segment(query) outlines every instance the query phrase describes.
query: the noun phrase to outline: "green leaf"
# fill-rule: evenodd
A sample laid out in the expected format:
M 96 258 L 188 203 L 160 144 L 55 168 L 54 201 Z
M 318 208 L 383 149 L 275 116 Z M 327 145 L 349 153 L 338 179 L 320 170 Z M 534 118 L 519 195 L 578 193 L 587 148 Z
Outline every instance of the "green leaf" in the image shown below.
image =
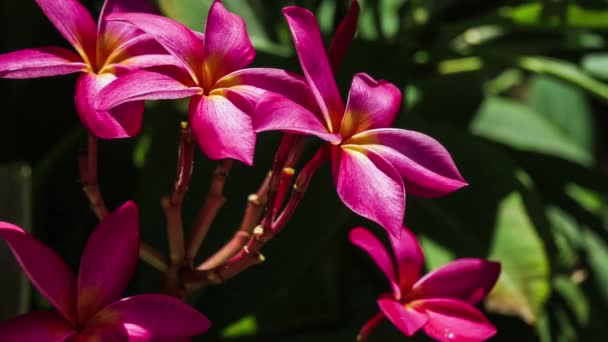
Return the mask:
M 248 336 L 255 335 L 258 330 L 258 324 L 255 316 L 251 315 L 248 315 L 231 324 L 224 328 L 220 334 L 224 338 L 232 338 Z
M 510 19 L 514 22 L 523 25 L 544 25 L 552 27 L 558 27 L 562 24 L 565 24 L 570 27 L 583 28 L 604 28 L 608 27 L 608 10 L 603 10 L 587 9 L 575 4 L 569 4 L 565 13 L 565 18 L 550 16 L 547 18 L 543 18 L 543 4 L 536 2 L 509 8 L 506 8 L 501 11 L 502 16 Z M 566 23 L 563 23 L 563 19 L 565 19 Z
M 571 141 L 591 154 L 594 143 L 594 139 L 593 114 L 591 110 L 590 105 L 584 93 L 579 89 L 558 79 L 553 78 L 540 75 L 536 75 L 531 79 L 530 84 L 529 102 L 532 109 L 541 114 L 557 126 L 564 135 Z
M 590 311 L 589 302 L 585 294 L 580 286 L 572 281 L 569 277 L 563 276 L 557 276 L 553 281 L 553 286 L 556 292 L 563 300 L 569 311 L 573 313 L 579 325 L 585 325 L 589 320 Z
M 550 293 L 549 272 L 549 262 L 542 242 L 526 212 L 521 195 L 517 192 L 512 192 L 503 198 L 499 207 L 498 217 L 491 249 L 488 259 L 500 261 L 502 266 L 501 274 L 495 287 L 486 300 L 487 309 L 499 313 L 518 316 L 529 324 L 535 324 Z
M 591 155 L 568 137 L 555 123 L 523 104 L 510 100 L 497 97 L 487 97 L 481 106 L 476 116 L 472 122 L 470 128 L 473 133 L 517 149 L 553 155 L 587 166 L 592 165 L 593 159 Z
M 608 84 L 599 81 L 588 75 L 575 64 L 552 58 L 540 57 L 522 57 L 517 61 L 517 65 L 523 69 L 536 73 L 545 74 L 557 77 L 571 83 L 588 91 L 594 95 L 608 100 Z
M 213 0 L 158 0 L 158 3 L 163 14 L 182 23 L 190 28 L 194 30 L 201 31 L 204 29 L 208 12 Z
M 608 245 L 604 239 L 598 234 L 588 229 L 584 233 L 584 238 L 585 248 L 587 252 L 587 260 L 592 270 L 597 288 L 603 296 L 604 300 L 608 301 L 608 282 Z
M 608 81 L 608 53 L 593 53 L 585 56 L 582 60 L 582 66 L 585 71 L 594 76 L 601 79 Z

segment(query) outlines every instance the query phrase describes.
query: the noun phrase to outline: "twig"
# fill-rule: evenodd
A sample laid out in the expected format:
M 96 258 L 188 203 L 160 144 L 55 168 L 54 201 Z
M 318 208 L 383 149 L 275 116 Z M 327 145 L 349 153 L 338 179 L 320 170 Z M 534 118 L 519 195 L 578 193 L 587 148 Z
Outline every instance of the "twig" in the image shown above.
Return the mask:
M 87 152 L 83 154 L 79 157 L 79 165 L 80 179 L 83 191 L 87 198 L 90 206 L 98 219 L 101 220 L 108 214 L 108 211 L 99 188 L 97 172 L 97 138 L 89 132 L 88 137 Z
M 214 172 L 209 191 L 203 205 L 200 210 L 191 233 L 189 242 L 186 251 L 186 262 L 191 268 L 198 252 L 213 222 L 219 211 L 226 201 L 226 199 L 223 195 L 223 190 L 226 179 L 232 167 L 232 160 L 225 159 L 217 166 Z
M 218 267 L 223 264 L 239 252 L 247 243 L 256 225 L 259 221 L 266 203 L 269 184 L 271 173 L 268 173 L 258 190 L 257 193 L 249 195 L 247 207 L 238 231 L 234 235 L 222 248 L 197 267 L 197 270 L 209 270 Z
M 181 212 L 184 198 L 189 186 L 192 174 L 193 164 L 194 143 L 191 131 L 186 122 L 182 122 L 180 132 L 180 141 L 178 151 L 178 160 L 177 165 L 176 180 L 173 191 L 170 197 L 166 196 L 161 199 L 161 205 L 164 209 L 167 222 L 167 228 L 169 244 L 169 259 L 172 265 L 179 265 L 183 264 L 185 249 L 182 216 Z

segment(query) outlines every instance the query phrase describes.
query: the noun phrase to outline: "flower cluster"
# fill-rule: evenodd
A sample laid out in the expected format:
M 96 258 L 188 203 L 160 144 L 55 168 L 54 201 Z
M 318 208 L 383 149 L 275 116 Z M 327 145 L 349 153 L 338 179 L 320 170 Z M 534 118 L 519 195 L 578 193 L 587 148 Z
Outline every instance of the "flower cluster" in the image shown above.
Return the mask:
M 28 49 L 0 55 L 0 78 L 31 78 L 78 73 L 74 100 L 81 122 L 91 135 L 85 191 L 94 206 L 103 206 L 98 190 L 92 192 L 96 164 L 95 137 L 107 139 L 131 137 L 140 132 L 145 100 L 190 98 L 188 122 L 184 122 L 175 191 L 163 204 L 166 211 L 171 253 L 168 261 L 156 257 L 156 265 L 172 280 L 169 293 L 180 298 L 193 289 L 226 280 L 263 259 L 258 250 L 284 227 L 298 204 L 318 167 L 329 160 L 336 190 L 346 207 L 386 229 L 396 257 L 397 267 L 383 245 L 368 231 L 358 227 L 351 232 L 351 241 L 371 255 L 390 281 L 393 291 L 377 300 L 382 313 L 408 336 L 422 328 L 429 336 L 442 341 L 481 341 L 495 334 L 495 329 L 473 305 L 483 299 L 494 285 L 501 268 L 495 263 L 474 259 L 458 260 L 421 278 L 423 254 L 413 235 L 403 227 L 406 194 L 425 197 L 443 196 L 466 185 L 449 153 L 438 141 L 422 133 L 392 128 L 403 98 L 397 86 L 363 73 L 354 75 L 346 102 L 340 95 L 334 76 L 355 34 L 359 7 L 355 0 L 326 53 L 316 17 L 306 9 L 294 6 L 283 8 L 304 76 L 277 68 L 247 68 L 256 55 L 242 18 L 226 10 L 220 0 L 211 4 L 204 33 L 195 32 L 180 23 L 157 14 L 146 0 L 105 0 L 97 25 L 82 5 L 75 0 L 36 0 L 39 6 L 76 52 L 54 46 Z M 211 326 L 206 318 L 176 298 L 165 295 L 141 295 L 118 300 L 127 285 L 139 255 L 146 259 L 147 248 L 139 245 L 137 208 L 129 202 L 108 215 L 105 209 L 95 211 L 102 220 L 84 249 L 78 280 L 58 256 L 21 229 L 8 223 L 0 223 L 0 237 L 8 243 L 30 280 L 58 312 L 30 313 L 0 325 L 0 336 L 3 341 L 128 340 L 174 340 L 199 335 Z M 238 235 L 206 262 L 196 266 L 192 262 L 221 203 L 221 189 L 232 159 L 253 166 L 256 134 L 269 131 L 285 132 L 270 175 L 251 202 Z M 205 203 L 189 246 L 185 247 L 180 209 L 191 173 L 194 141 L 209 159 L 224 161 L 214 192 Z M 299 157 L 304 137 L 312 135 L 325 142 L 294 180 L 294 165 Z M 365 339 L 383 316 L 377 316 L 361 330 L 360 339 Z

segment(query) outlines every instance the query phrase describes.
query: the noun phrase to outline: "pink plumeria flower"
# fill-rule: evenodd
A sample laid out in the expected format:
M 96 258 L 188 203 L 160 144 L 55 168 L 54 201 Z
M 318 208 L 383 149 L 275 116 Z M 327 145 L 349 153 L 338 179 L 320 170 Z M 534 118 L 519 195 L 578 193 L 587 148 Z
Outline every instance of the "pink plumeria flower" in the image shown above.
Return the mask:
M 304 74 L 318 106 L 318 110 L 310 110 L 278 94 L 268 93 L 261 98 L 253 115 L 254 127 L 257 132 L 279 130 L 314 135 L 332 144 L 332 171 L 338 194 L 344 203 L 354 212 L 380 224 L 395 236 L 400 233 L 405 211 L 405 193 L 426 197 L 442 196 L 466 185 L 447 150 L 439 142 L 428 136 L 414 131 L 387 128 L 395 121 L 402 99 L 399 89 L 385 81 L 377 81 L 363 73 L 356 74 L 352 82 L 347 104 L 343 104 L 326 55 L 318 25 L 314 15 L 306 9 L 295 7 L 288 7 L 282 10 L 287 19 Z
M 393 249 L 396 265 L 391 254 L 377 238 L 366 229 L 358 227 L 351 230 L 350 235 L 351 242 L 369 254 L 388 279 L 392 289 L 392 293 L 381 295 L 377 302 L 381 312 L 363 327 L 359 336 L 359 341 L 364 341 L 384 316 L 406 335 L 411 336 L 422 328 L 427 335 L 439 341 L 460 342 L 484 341 L 494 335 L 497 330 L 474 305 L 485 297 L 493 287 L 500 273 L 500 264 L 481 259 L 465 258 L 453 261 L 421 277 L 423 269 L 424 257 L 421 247 L 413 234 L 403 226 L 400 240 L 389 234 L 390 243 Z
M 94 109 L 94 100 L 98 92 L 121 74 L 134 69 L 175 63 L 174 58 L 169 55 L 148 36 L 133 28 L 122 24 L 106 23 L 103 18 L 113 13 L 140 11 L 145 12 L 154 11 L 147 0 L 105 0 L 97 26 L 84 7 L 75 0 L 35 0 L 53 24 L 75 49 L 77 53 L 58 47 L 44 47 L 22 50 L 0 55 L 0 77 L 18 79 L 34 78 L 69 74 L 80 72 L 84 73 L 77 79 L 75 94 L 76 109 L 82 123 L 88 131 L 101 138 L 122 138 L 136 135 L 141 129 L 143 110 L 143 102 L 137 102 L 122 106 L 109 111 L 99 111 Z
M 172 341 L 181 340 L 203 333 L 211 326 L 206 317 L 178 299 L 166 295 L 154 294 L 139 295 L 122 299 L 119 298 L 126 288 L 137 263 L 139 253 L 138 210 L 132 202 L 128 202 L 105 218 L 92 233 L 84 249 L 78 278 L 59 256 L 46 246 L 17 226 L 0 221 L 0 237 L 7 242 L 28 278 L 57 311 L 44 311 L 28 313 L 0 324 L 0 341 L 7 342 L 40 341 L 48 342 L 77 341 L 151 341 Z
M 147 14 L 121 14 L 108 16 L 108 20 L 125 22 L 133 25 L 152 36 L 182 63 L 180 68 L 150 71 L 136 71 L 123 77 L 104 89 L 100 94 L 97 103 L 99 109 L 105 110 L 130 101 L 186 98 L 190 96 L 189 122 L 200 148 L 211 159 L 233 158 L 252 165 L 256 136 L 253 130 L 250 115 L 259 97 L 267 90 L 288 94 L 295 99 L 301 98 L 305 106 L 309 91 L 304 79 L 280 69 L 262 68 L 243 69 L 253 61 L 255 52 L 247 33 L 243 19 L 225 9 L 221 1 L 215 0 L 209 11 L 204 35 L 196 34 L 180 23 L 164 17 Z

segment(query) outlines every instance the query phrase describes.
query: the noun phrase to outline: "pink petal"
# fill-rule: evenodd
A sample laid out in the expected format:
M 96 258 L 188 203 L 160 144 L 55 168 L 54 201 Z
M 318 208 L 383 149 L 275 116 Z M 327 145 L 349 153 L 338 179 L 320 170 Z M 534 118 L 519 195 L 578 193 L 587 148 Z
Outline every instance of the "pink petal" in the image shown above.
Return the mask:
M 201 87 L 191 86 L 184 82 L 184 77 L 179 72 L 157 72 L 142 70 L 138 70 L 122 76 L 104 88 L 97 96 L 95 104 L 97 109 L 106 110 L 122 104 L 134 101 L 168 99 L 178 99 L 192 96 L 202 91 Z
M 442 342 L 467 342 L 482 341 L 491 337 L 496 333 L 496 329 L 485 317 L 482 313 L 470 304 L 462 301 L 447 299 L 428 299 L 411 302 L 410 305 L 415 307 L 419 310 L 424 309 L 429 317 L 428 323 L 423 327 L 426 334 L 435 339 Z
M 347 14 L 343 19 L 335 33 L 329 48 L 328 50 L 329 62 L 334 75 L 336 73 L 347 52 L 347 51 L 355 37 L 358 21 L 360 9 L 359 4 L 357 0 L 353 0 Z
M 334 132 L 338 130 L 340 122 L 344 113 L 344 106 L 338 89 L 332 74 L 316 19 L 312 13 L 301 7 L 292 6 L 282 9 L 288 23 L 304 74 L 319 106 L 330 132 Z
M 226 74 L 245 67 L 251 63 L 255 56 L 255 51 L 252 45 L 246 30 L 245 23 L 242 18 L 226 10 L 220 1 L 216 0 L 211 6 L 206 23 L 204 49 L 205 47 L 205 57 L 204 68 L 206 73 L 205 84 L 209 86 Z
M 84 322 L 102 308 L 118 299 L 126 289 L 138 261 L 140 240 L 138 228 L 139 224 L 138 210 L 133 202 L 128 202 L 110 214 L 100 222 L 89 238 L 82 255 L 78 280 L 78 310 L 80 322 Z
M 72 325 L 57 313 L 49 311 L 39 311 L 22 315 L 1 323 L 0 326 L 0 340 L 4 342 L 26 342 L 30 341 L 59 342 L 65 341 L 77 333 Z
M 372 151 L 365 151 L 352 145 L 348 145 L 334 148 L 332 164 L 334 181 L 336 185 L 338 194 L 346 206 L 356 213 L 381 225 L 394 236 L 399 238 L 405 210 L 405 194 L 402 180 L 396 170 L 383 158 Z
M 282 131 L 298 133 L 308 135 L 314 135 L 326 141 L 334 143 L 340 142 L 341 138 L 338 134 L 329 133 L 321 121 L 310 111 L 290 100 L 278 94 L 267 92 L 260 99 L 256 107 L 252 116 L 253 126 L 256 132 L 260 132 L 277 130 Z
M 43 296 L 69 321 L 73 323 L 77 322 L 75 295 L 76 291 L 76 281 L 73 272 L 55 252 L 18 227 L 9 223 L 4 222 L 0 222 L 0 237 L 6 241 L 26 275 Z
M 462 258 L 449 263 L 432 271 L 419 280 L 413 287 L 411 293 L 406 297 L 410 300 L 428 298 L 450 298 L 457 299 L 474 304 L 478 302 L 488 294 L 496 282 L 500 273 L 500 264 L 495 262 L 472 258 Z
M 169 55 L 172 59 L 171 65 L 182 67 L 182 62 L 168 53 L 151 35 L 144 33 L 132 25 L 122 22 L 106 22 L 113 24 L 112 28 L 118 26 L 124 31 L 129 29 L 134 31 L 131 38 L 118 36 L 112 31 L 102 37 L 103 41 L 100 44 L 100 53 L 105 56 L 104 69 L 109 66 L 107 65 L 121 63 L 125 60 L 136 57 L 148 55 Z
M 398 88 L 392 84 L 382 80 L 376 81 L 368 75 L 363 73 L 357 73 L 353 79 L 351 86 L 345 114 L 340 127 L 340 134 L 344 137 L 349 137 L 360 132 L 375 128 L 383 128 L 390 127 L 393 123 L 399 110 L 402 99 L 401 93 Z
M 101 47 L 107 51 L 111 50 L 122 43 L 142 34 L 138 29 L 130 25 L 124 23 L 110 22 L 105 19 L 109 14 L 128 13 L 132 12 L 143 13 L 148 13 L 155 14 L 158 12 L 150 0 L 105 0 L 98 20 L 98 36 L 103 42 L 102 46 L 98 45 L 98 49 Z
M 58 30 L 80 54 L 82 58 L 89 59 L 89 63 L 94 63 L 97 35 L 97 31 L 95 23 L 89 12 L 76 0 L 36 0 L 37 3 L 48 18 Z
M 424 255 L 420 245 L 414 234 L 410 230 L 403 226 L 401 233 L 400 240 L 389 234 L 389 239 L 395 255 L 397 263 L 397 271 L 400 288 L 404 291 L 409 291 L 412 286 L 420 277 L 422 273 L 424 265 Z
M 365 251 L 374 261 L 386 276 L 392 288 L 394 298 L 398 300 L 401 298 L 401 290 L 397 281 L 397 277 L 396 270 L 391 257 L 382 243 L 370 232 L 364 228 L 358 227 L 352 229 L 349 234 L 349 238 L 351 243 Z
M 86 331 L 82 332 L 72 338 L 74 339 L 69 342 L 119 342 L 119 340 L 112 335 L 108 333 L 101 331 Z M 131 342 L 133 341 L 128 341 Z
M 63 75 L 78 72 L 85 71 L 87 66 L 79 56 L 68 50 L 56 47 L 41 47 L 16 51 L 0 55 L 0 77 L 4 78 L 21 79 Z
M 124 104 L 106 111 L 95 109 L 95 101 L 100 91 L 107 85 L 116 79 L 115 75 L 107 73 L 99 74 L 85 73 L 79 77 L 76 84 L 75 97 L 76 109 L 81 121 L 85 128 L 98 137 L 106 139 L 112 139 L 130 137 L 138 134 L 142 125 L 144 105 L 143 102 L 133 102 Z
M 106 67 L 113 67 L 121 73 L 126 74 L 127 72 L 139 70 L 141 69 L 159 66 L 175 66 L 179 68 L 182 64 L 174 57 L 170 55 L 162 54 L 143 54 L 141 55 L 136 55 L 132 57 L 126 58 L 120 61 L 120 63 L 107 65 Z
M 344 143 L 361 144 L 365 149 L 372 150 L 386 158 L 395 168 L 403 178 L 406 189 L 410 194 L 423 197 L 435 197 L 445 195 L 467 185 L 460 174 L 449 153 L 440 143 L 431 137 L 418 132 L 400 129 L 376 129 L 359 133 Z
M 158 15 L 142 13 L 120 13 L 108 15 L 107 20 L 125 22 L 135 26 L 141 30 L 149 34 L 171 54 L 183 63 L 184 68 L 188 71 L 193 80 L 199 80 L 199 77 L 204 54 L 203 46 L 201 42 L 198 38 L 192 31 L 182 24 L 173 20 Z
M 180 300 L 166 295 L 147 294 L 126 298 L 109 305 L 92 318 L 87 324 L 87 329 L 101 329 L 121 337 L 121 341 L 126 339 L 127 334 L 130 340 L 147 341 L 154 337 L 166 338 L 168 337 L 181 338 L 199 335 L 208 330 L 211 325 L 210 321 L 202 314 Z
M 252 128 L 251 117 L 239 108 L 239 101 L 247 102 L 246 100 L 235 98 L 229 99 L 223 96 L 213 95 L 209 96 L 194 96 L 190 108 L 190 121 L 192 129 L 200 147 L 207 156 L 213 160 L 228 158 L 239 160 L 248 165 L 253 165 L 253 160 L 256 136 Z
M 318 110 L 316 103 L 308 85 L 303 77 L 294 73 L 281 69 L 269 68 L 248 68 L 233 72 L 221 78 L 215 85 L 216 88 L 235 88 L 242 89 L 246 87 L 252 93 L 249 99 L 255 103 L 266 90 L 282 95 L 304 107 L 312 111 Z
M 409 306 L 403 304 L 390 298 L 382 298 L 377 301 L 378 305 L 387 318 L 401 331 L 408 336 L 411 336 L 428 322 L 428 316 L 423 312 L 417 310 Z

